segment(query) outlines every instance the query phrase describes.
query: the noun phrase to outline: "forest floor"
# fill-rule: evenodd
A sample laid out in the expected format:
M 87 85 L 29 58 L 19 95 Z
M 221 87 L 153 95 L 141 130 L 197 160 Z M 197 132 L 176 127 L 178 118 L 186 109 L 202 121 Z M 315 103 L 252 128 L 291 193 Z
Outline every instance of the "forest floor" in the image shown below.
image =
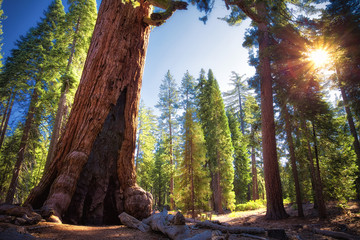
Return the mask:
M 234 226 L 261 227 L 267 229 L 284 229 L 289 239 L 335 239 L 333 238 L 313 233 L 313 228 L 325 230 L 348 233 L 360 239 L 360 209 L 359 202 L 351 202 L 345 207 L 340 207 L 335 203 L 328 204 L 327 209 L 328 216 L 327 220 L 319 220 L 317 213 L 312 204 L 304 204 L 305 219 L 296 217 L 298 211 L 294 209 L 289 205 L 285 207 L 290 217 L 284 220 L 269 221 L 265 219 L 266 208 L 250 211 L 238 212 L 215 216 L 211 219 Z M 149 240 L 156 239 L 168 239 L 164 235 L 154 232 L 143 233 L 138 230 L 129 228 L 124 226 L 103 226 L 99 227 L 89 226 L 78 226 L 63 224 L 57 224 L 46 222 L 42 222 L 36 225 L 23 227 L 17 227 L 16 232 L 27 232 L 27 234 L 12 234 L 15 230 L 9 226 L 0 225 L 0 239 L 12 239 L 16 240 L 25 239 L 47 239 L 80 240 L 117 239 Z M 191 229 L 191 236 L 200 233 L 205 229 Z M 230 235 L 230 239 L 251 239 L 249 238 Z M 194 225 L 193 223 L 188 224 L 190 227 Z

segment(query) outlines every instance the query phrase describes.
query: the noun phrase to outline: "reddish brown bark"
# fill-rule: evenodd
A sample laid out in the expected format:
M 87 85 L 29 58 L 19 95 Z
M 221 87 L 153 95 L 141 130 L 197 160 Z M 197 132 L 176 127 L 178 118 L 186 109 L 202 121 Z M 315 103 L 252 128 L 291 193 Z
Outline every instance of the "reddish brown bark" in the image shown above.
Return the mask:
M 272 82 L 270 65 L 269 50 L 270 43 L 269 34 L 269 23 L 267 22 L 268 10 L 265 1 L 257 1 L 255 4 L 255 12 L 253 9 L 246 1 L 239 0 L 231 1 L 225 0 L 226 5 L 236 5 L 253 21 L 257 24 L 258 28 L 259 60 L 259 68 L 261 83 L 261 107 L 262 129 L 263 156 L 264 160 L 264 169 L 265 185 L 267 197 L 267 208 L 266 219 L 280 219 L 288 217 L 283 205 L 281 183 L 278 163 L 276 149 L 275 129 L 272 93 Z
M 264 161 L 264 173 L 267 202 L 267 206 L 266 219 L 282 219 L 288 217 L 283 205 L 282 191 L 277 155 L 275 133 L 275 129 L 273 105 L 273 99 L 272 82 L 269 53 L 269 30 L 265 22 L 258 22 L 258 36 L 260 65 L 259 67 L 261 82 L 261 106 L 262 128 L 263 159 Z M 260 2 L 255 5 L 259 16 L 265 19 L 267 15 L 266 7 L 264 2 Z
M 141 1 L 140 6 L 135 8 L 129 3 L 121 3 L 123 1 L 103 0 L 100 7 L 98 17 L 81 80 L 68 121 L 64 135 L 60 138 L 53 160 L 37 187 L 31 192 L 26 202 L 37 208 L 42 207 L 44 211 L 51 212 L 60 218 L 71 219 L 70 215 L 66 216 L 74 196 L 79 196 L 85 192 L 89 195 L 97 189 L 96 198 L 105 195 L 104 200 L 99 200 L 101 206 L 107 200 L 112 201 L 114 196 L 119 197 L 122 193 L 123 199 L 117 199 L 119 204 L 115 203 L 117 214 L 124 210 L 133 216 L 137 211 L 143 215 L 138 218 L 147 216 L 151 210 L 151 196 L 136 186 L 136 179 L 134 161 L 134 155 L 136 132 L 136 125 L 143 68 L 150 30 L 149 26 L 143 22 L 143 17 L 149 15 L 150 7 L 148 3 Z M 97 165 L 102 163 L 90 159 L 93 150 L 98 154 L 102 151 L 96 151 L 95 140 L 102 138 L 102 133 L 112 130 L 111 125 L 104 124 L 106 119 L 120 120 L 116 124 L 121 125 L 122 136 L 117 141 L 116 153 L 112 154 L 112 158 L 104 161 L 110 161 L 109 166 L 103 172 L 108 172 L 102 185 L 106 187 L 100 192 L 101 186 L 92 188 L 91 181 L 83 180 L 85 172 L 89 171 L 90 179 L 97 176 Z M 91 203 L 79 201 L 79 205 L 72 206 L 84 209 L 81 213 L 83 221 L 97 223 L 106 221 L 107 213 L 113 209 L 102 209 L 91 213 Z M 80 189 L 83 183 L 88 190 Z M 121 111 L 120 116 L 111 111 Z M 80 195 L 73 194 L 80 191 Z M 95 196 L 89 199 L 95 200 Z M 112 171 L 116 169 L 116 174 Z

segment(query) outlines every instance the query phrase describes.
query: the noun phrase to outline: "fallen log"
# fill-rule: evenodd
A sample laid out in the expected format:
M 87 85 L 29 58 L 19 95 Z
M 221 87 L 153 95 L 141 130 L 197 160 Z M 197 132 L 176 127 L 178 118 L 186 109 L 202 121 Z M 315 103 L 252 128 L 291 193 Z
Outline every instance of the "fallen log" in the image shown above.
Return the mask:
M 269 240 L 267 238 L 261 237 L 254 235 L 246 233 L 242 233 L 238 235 L 242 236 L 240 237 L 245 237 L 254 239 L 263 240 Z
M 195 227 L 212 229 L 214 230 L 218 230 L 224 233 L 230 232 L 228 233 L 232 234 L 248 233 L 251 234 L 265 234 L 265 230 L 264 228 L 250 227 L 241 227 L 225 226 L 217 224 L 215 224 L 207 220 L 203 222 L 201 222 L 196 224 Z
M 211 240 L 217 236 L 221 236 L 221 232 L 217 230 L 215 231 L 207 230 L 203 232 L 193 236 L 193 237 L 188 238 L 185 240 Z
M 360 240 L 360 237 L 358 236 L 354 236 L 346 233 L 340 232 L 330 231 L 326 230 L 322 230 L 314 228 L 313 231 L 314 233 L 323 235 L 325 236 L 329 236 L 338 239 L 355 240 Z
M 30 205 L 25 207 L 11 204 L 9 204 L 3 203 L 5 204 L 0 204 L 0 222 L 4 222 L 13 223 L 17 225 L 31 225 L 36 224 L 42 220 L 42 218 L 38 213 L 34 212 Z
M 152 230 L 161 232 L 170 238 L 170 239 L 177 240 L 187 239 L 190 235 L 190 231 L 189 227 L 185 224 L 185 219 L 183 215 L 179 212 L 174 216 L 168 213 L 166 209 L 165 208 L 162 212 L 155 214 L 144 220 L 143 219 L 143 223 L 149 225 Z
M 118 216 L 122 224 L 131 228 L 134 228 L 139 230 L 142 232 L 148 232 L 150 229 L 150 227 L 146 224 L 142 222 L 130 215 L 124 212 Z

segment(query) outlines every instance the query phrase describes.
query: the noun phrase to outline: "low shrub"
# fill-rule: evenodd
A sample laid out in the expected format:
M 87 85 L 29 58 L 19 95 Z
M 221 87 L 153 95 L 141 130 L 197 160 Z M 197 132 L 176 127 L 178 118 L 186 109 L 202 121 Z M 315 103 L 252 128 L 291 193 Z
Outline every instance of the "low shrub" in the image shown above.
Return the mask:
M 244 211 L 255 210 L 264 207 L 266 205 L 266 201 L 260 199 L 258 200 L 252 201 L 252 200 L 246 203 L 242 204 L 237 204 L 235 210 L 238 211 Z

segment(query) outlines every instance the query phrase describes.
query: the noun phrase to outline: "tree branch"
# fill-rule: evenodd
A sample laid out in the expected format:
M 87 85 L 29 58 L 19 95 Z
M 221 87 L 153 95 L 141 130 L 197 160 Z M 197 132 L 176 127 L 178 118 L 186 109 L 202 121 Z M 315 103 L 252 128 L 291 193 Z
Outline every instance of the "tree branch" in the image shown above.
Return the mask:
M 148 17 L 144 18 L 144 22 L 145 22 L 150 25 L 160 26 L 162 24 L 173 15 L 173 13 L 177 10 L 187 10 L 187 3 L 182 1 L 178 1 L 166 0 L 168 1 L 160 0 L 152 0 L 148 1 L 153 5 L 164 9 L 166 10 L 164 12 L 154 13 L 152 13 L 149 19 Z
M 265 18 L 264 18 L 260 16 L 254 11 L 251 8 L 251 7 L 242 0 L 225 0 L 225 2 L 227 9 L 229 9 L 229 5 L 235 5 L 239 7 L 245 14 L 255 22 L 258 23 L 262 23 L 266 22 Z

